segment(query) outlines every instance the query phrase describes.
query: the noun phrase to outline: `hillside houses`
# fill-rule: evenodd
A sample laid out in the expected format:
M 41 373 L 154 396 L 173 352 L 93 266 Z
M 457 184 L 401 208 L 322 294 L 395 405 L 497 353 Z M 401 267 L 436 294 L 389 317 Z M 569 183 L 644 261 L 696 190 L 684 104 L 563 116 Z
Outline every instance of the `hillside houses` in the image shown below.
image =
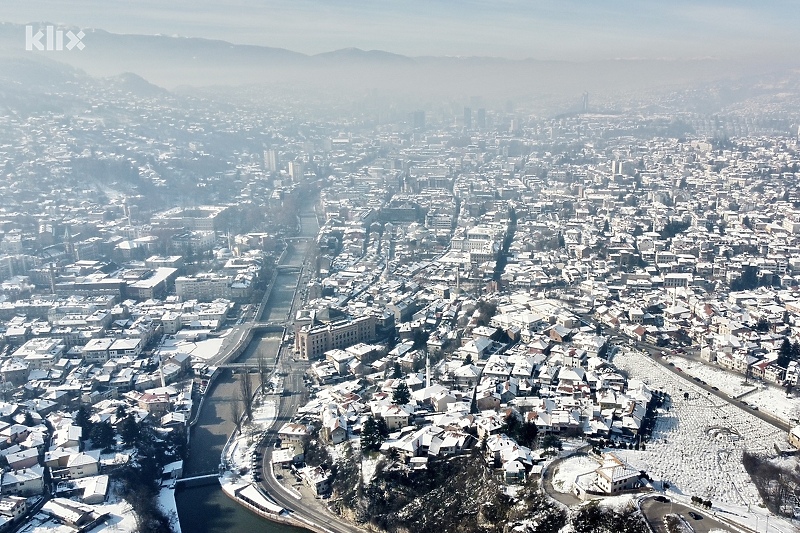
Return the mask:
M 331 374 L 338 376 L 339 384 L 323 386 L 314 400 L 301 410 L 304 421 L 313 421 L 325 442 L 336 443 L 359 436 L 365 419 L 371 417 L 384 423 L 389 435 L 380 446 L 383 453 L 395 452 L 410 465 L 415 458 L 443 457 L 467 453 L 480 442 L 486 441 L 490 460 L 496 461 L 509 481 L 523 480 L 541 458 L 508 434 L 508 416 L 534 428 L 540 439 L 549 434 L 561 437 L 590 437 L 627 442 L 637 441 L 654 396 L 643 382 L 629 382 L 604 358 L 608 339 L 568 318 L 572 315 L 561 306 L 552 306 L 558 316 L 538 320 L 539 330 L 529 330 L 528 340 L 515 343 L 490 340 L 499 330 L 474 328 L 472 339 L 462 339 L 463 346 L 454 350 L 451 356 L 417 374 L 401 362 L 411 351 L 407 345 L 400 345 L 386 355 L 388 362 L 376 376 L 367 375 L 361 380 L 348 373 L 345 363 L 350 356 L 343 350 L 330 352 L 326 361 L 312 365 L 312 370 L 321 384 L 318 367 L 325 365 Z M 391 401 L 399 379 L 381 377 L 394 374 L 398 366 L 412 392 L 410 403 L 398 405 Z M 557 340 L 549 334 L 550 322 L 557 324 L 559 320 L 570 324 L 569 334 Z M 370 390 L 371 400 L 363 403 L 353 392 Z M 472 363 L 462 359 L 463 348 L 469 349 Z

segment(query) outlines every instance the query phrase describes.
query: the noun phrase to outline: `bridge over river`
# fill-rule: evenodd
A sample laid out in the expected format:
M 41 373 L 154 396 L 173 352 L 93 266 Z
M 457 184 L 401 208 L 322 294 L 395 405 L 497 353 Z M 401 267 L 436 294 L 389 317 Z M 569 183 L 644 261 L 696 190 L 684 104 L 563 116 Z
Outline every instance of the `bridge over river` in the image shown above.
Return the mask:
M 298 286 L 305 278 L 304 266 L 310 246 L 314 246 L 319 227 L 310 204 L 300 215 L 301 234 L 289 246 L 277 270 L 269 291 L 259 308 L 256 321 L 237 326 L 228 335 L 220 355 L 212 362 L 220 367 L 219 374 L 207 390 L 195 424 L 190 431 L 189 456 L 184 465 L 184 475 L 188 478 L 196 478 L 193 483 L 207 483 L 217 471 L 223 447 L 235 427 L 233 420 L 234 404 L 239 401 L 240 379 L 253 379 L 255 388 L 256 376 L 242 370 L 257 368 L 259 358 L 266 360 L 273 367 L 279 355 L 286 330 L 290 322 Z M 220 489 L 209 486 L 184 486 L 177 494 L 178 512 L 184 531 L 235 532 L 245 529 L 252 515 L 225 496 L 218 497 L 214 490 L 222 494 Z M 299 530 L 285 526 L 278 526 L 259 519 L 260 525 L 250 529 L 265 531 L 286 532 Z

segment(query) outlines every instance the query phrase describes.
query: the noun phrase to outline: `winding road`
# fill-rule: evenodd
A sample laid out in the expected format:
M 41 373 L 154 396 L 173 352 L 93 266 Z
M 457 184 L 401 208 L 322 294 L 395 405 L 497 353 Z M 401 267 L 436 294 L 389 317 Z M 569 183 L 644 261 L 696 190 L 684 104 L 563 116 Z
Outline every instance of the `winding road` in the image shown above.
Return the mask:
M 363 529 L 338 519 L 327 511 L 321 500 L 310 498 L 306 496 L 300 499 L 288 491 L 274 476 L 270 466 L 273 448 L 273 444 L 277 437 L 277 432 L 283 424 L 291 420 L 300 405 L 304 404 L 307 399 L 307 391 L 303 382 L 303 378 L 307 363 L 281 357 L 280 371 L 286 374 L 284 380 L 284 393 L 281 398 L 275 422 L 268 432 L 262 448 L 263 456 L 261 485 L 272 498 L 280 505 L 291 512 L 294 517 L 314 524 L 331 533 L 364 533 Z
M 278 348 L 276 372 L 283 377 L 283 385 L 275 420 L 259 448 L 262 458 L 261 471 L 261 486 L 275 502 L 291 512 L 293 517 L 330 533 L 364 533 L 363 529 L 338 519 L 327 510 L 321 500 L 306 495 L 299 499 L 276 479 L 270 466 L 278 430 L 287 422 L 291 421 L 298 409 L 308 401 L 308 392 L 304 380 L 305 373 L 310 365 L 309 361 L 295 358 L 291 347 L 282 346 Z M 282 265 L 301 268 L 297 275 L 297 283 L 295 287 L 278 287 L 271 302 L 271 306 L 264 309 L 270 320 L 287 320 L 287 331 L 291 330 L 292 318 L 301 303 L 302 286 L 310 280 L 307 265 L 312 252 L 318 228 L 314 214 L 305 213 L 300 216 L 301 236 L 292 240 L 294 249 Z M 291 301 L 289 305 L 275 304 L 287 300 Z
M 662 498 L 660 502 L 656 497 L 648 497 L 641 502 L 640 507 L 644 516 L 654 533 L 669 533 L 663 518 L 669 514 L 680 515 L 692 528 L 697 533 L 709 533 L 713 531 L 728 531 L 734 533 L 739 533 L 743 531 L 751 531 L 747 528 L 740 525 L 733 526 L 725 521 L 721 521 L 707 512 L 703 512 L 691 507 L 672 501 L 668 498 Z M 700 518 L 695 519 L 688 513 L 693 513 Z

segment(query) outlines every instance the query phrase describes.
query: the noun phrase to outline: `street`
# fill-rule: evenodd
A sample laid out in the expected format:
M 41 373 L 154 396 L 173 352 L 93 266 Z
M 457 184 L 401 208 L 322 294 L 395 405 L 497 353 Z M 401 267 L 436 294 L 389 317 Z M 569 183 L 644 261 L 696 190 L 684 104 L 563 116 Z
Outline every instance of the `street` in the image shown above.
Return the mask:
M 602 326 L 610 338 L 610 343 L 618 346 L 619 341 L 624 341 L 656 362 L 677 376 L 705 390 L 708 395 L 713 395 L 783 431 L 789 431 L 790 425 L 762 411 L 753 409 L 714 388 L 714 384 L 701 383 L 689 376 L 678 367 L 670 364 L 664 358 L 662 352 L 671 352 L 669 348 L 655 346 L 645 342 L 633 340 L 618 329 Z M 687 348 L 687 352 L 679 355 L 692 359 L 699 359 L 693 348 Z M 597 327 L 598 323 L 594 318 L 584 315 L 581 320 L 593 327 Z M 716 365 L 709 365 L 717 368 Z
M 669 514 L 679 514 L 693 528 L 696 533 L 709 533 L 714 530 L 721 531 L 739 532 L 748 529 L 737 525 L 735 529 L 728 524 L 719 520 L 707 512 L 701 512 L 696 509 L 670 500 L 666 501 L 659 501 L 654 497 L 648 497 L 642 501 L 640 507 L 644 516 L 655 533 L 669 533 L 664 521 L 664 517 Z M 700 519 L 691 518 L 690 512 L 695 513 Z
M 638 350 L 650 356 L 654 361 L 674 374 L 702 389 L 706 391 L 708 395 L 713 395 L 764 421 L 777 428 L 788 432 L 790 428 L 788 424 L 764 412 L 751 409 L 744 404 L 734 399 L 720 391 L 715 389 L 713 384 L 703 383 L 693 379 L 684 372 L 678 367 L 666 361 L 662 353 L 666 349 L 654 346 L 642 342 L 632 341 L 634 347 Z
M 295 517 L 309 521 L 333 533 L 363 533 L 363 529 L 339 520 L 327 510 L 322 500 L 307 496 L 300 500 L 290 493 L 273 474 L 270 465 L 278 430 L 296 414 L 298 407 L 308 402 L 308 393 L 304 381 L 304 375 L 311 362 L 295 358 L 291 347 L 281 346 L 278 351 L 276 372 L 283 375 L 283 393 L 280 398 L 275 420 L 258 450 L 262 453 L 261 476 L 261 486 L 278 504 L 291 511 Z M 286 309 L 281 305 L 281 316 L 276 316 L 275 310 L 270 310 L 270 317 L 275 316 L 275 320 L 287 320 L 287 332 L 292 330 L 293 317 L 302 303 L 302 292 L 309 279 L 308 260 L 313 250 L 313 242 L 318 226 L 307 221 L 312 217 L 300 217 L 308 223 L 300 225 L 302 238 L 294 242 L 294 248 L 287 263 L 291 266 L 302 266 L 296 284 L 292 288 L 291 300 Z M 289 300 L 285 293 L 280 301 Z M 288 287 L 282 289 L 283 293 L 287 292 Z

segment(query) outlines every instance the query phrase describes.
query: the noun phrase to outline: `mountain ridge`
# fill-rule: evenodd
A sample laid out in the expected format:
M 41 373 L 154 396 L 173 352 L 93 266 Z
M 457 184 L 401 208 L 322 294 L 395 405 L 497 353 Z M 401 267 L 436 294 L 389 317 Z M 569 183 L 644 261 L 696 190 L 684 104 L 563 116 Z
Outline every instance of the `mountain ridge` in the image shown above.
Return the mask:
M 52 60 L 103 79 L 131 72 L 153 85 L 173 90 L 177 87 L 240 87 L 254 85 L 277 88 L 286 93 L 311 90 L 339 95 L 375 89 L 382 94 L 403 97 L 411 94 L 418 102 L 428 98 L 470 98 L 477 95 L 497 101 L 572 95 L 578 98 L 585 90 L 595 95 L 683 86 L 692 83 L 768 71 L 769 65 L 735 65 L 730 62 L 706 57 L 683 59 L 616 58 L 590 61 L 545 60 L 534 58 L 517 59 L 489 56 L 408 56 L 387 51 L 349 47 L 311 55 L 277 47 L 232 43 L 225 40 L 164 35 L 120 34 L 100 29 L 84 29 L 84 50 L 25 51 L 25 25 L 0 22 L 0 54 Z M 65 31 L 78 29 L 55 25 Z

